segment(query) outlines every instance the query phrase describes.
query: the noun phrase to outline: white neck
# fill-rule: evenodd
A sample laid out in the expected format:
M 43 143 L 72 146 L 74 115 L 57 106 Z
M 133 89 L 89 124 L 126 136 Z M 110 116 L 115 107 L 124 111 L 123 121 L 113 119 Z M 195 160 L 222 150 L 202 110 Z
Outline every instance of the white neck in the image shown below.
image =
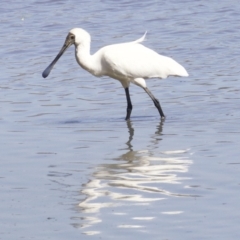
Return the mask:
M 90 42 L 86 42 L 78 45 L 75 45 L 76 50 L 75 55 L 76 59 L 78 63 L 81 67 L 89 72 L 94 75 L 98 75 L 98 70 L 99 72 L 98 66 L 97 68 L 98 65 L 93 54 L 92 56 L 90 53 Z

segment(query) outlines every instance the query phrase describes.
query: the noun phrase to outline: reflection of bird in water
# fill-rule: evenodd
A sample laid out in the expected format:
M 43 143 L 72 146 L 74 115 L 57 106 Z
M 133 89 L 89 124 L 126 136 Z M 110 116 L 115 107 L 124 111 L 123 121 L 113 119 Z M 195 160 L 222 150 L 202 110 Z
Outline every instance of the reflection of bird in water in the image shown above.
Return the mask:
M 127 147 L 128 145 L 129 150 L 133 151 L 132 150 L 132 146 L 133 147 L 131 143 L 132 139 L 133 141 L 134 132 L 134 128 L 132 126 L 132 122 L 131 121 L 127 121 L 127 125 L 129 134 L 129 138 L 127 142 L 126 143 Z
M 156 147 L 158 146 L 159 141 L 160 141 L 163 139 L 161 138 L 163 126 L 165 119 L 161 119 L 161 120 L 157 126 L 156 125 L 156 129 L 155 133 L 152 138 L 153 138 L 153 142 Z M 127 142 L 126 141 L 127 148 L 128 146 L 129 151 L 132 151 L 133 145 L 132 147 L 131 141 L 133 140 L 134 132 L 134 128 L 133 128 L 131 120 L 126 122 L 127 124 L 127 126 L 129 134 L 129 138 Z
M 116 158 L 108 164 L 100 164 L 92 175 L 92 179 L 84 186 L 82 193 L 87 197 L 79 205 L 84 213 L 94 213 L 99 212 L 101 208 L 106 208 L 124 205 L 130 202 L 134 205 L 143 204 L 149 204 L 153 201 L 157 201 L 166 198 L 166 196 L 177 197 L 196 197 L 195 195 L 172 192 L 170 186 L 174 184 L 181 184 L 187 177 L 182 177 L 182 173 L 187 173 L 190 164 L 192 163 L 188 156 L 188 150 L 181 150 L 164 152 L 156 156 L 152 150 L 141 150 L 137 151 L 133 150 L 132 142 L 134 131 L 134 129 L 130 121 L 128 124 L 129 138 L 126 144 L 128 147 L 127 152 Z M 157 139 L 161 133 L 163 123 L 160 123 L 155 134 Z M 169 189 L 167 189 L 167 184 L 169 184 Z M 159 140 L 153 143 L 155 145 Z

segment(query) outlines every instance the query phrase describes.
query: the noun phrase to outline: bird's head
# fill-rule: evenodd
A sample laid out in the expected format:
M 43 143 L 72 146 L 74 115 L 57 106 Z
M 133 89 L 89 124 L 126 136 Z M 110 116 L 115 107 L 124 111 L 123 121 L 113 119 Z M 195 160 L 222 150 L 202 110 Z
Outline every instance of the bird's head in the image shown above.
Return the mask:
M 88 45 L 91 41 L 91 38 L 88 32 L 83 29 L 79 28 L 75 28 L 71 30 L 70 31 L 66 39 L 66 42 L 68 38 L 73 39 L 74 39 L 74 43 L 76 46 L 81 45 L 87 43 Z
M 56 57 L 48 67 L 46 68 L 42 74 L 42 75 L 45 79 L 49 74 L 56 63 L 66 50 L 73 44 L 75 44 L 75 46 L 89 44 L 91 40 L 90 35 L 84 30 L 80 28 L 75 28 L 71 30 L 70 31 L 67 36 L 63 46 L 60 51 Z

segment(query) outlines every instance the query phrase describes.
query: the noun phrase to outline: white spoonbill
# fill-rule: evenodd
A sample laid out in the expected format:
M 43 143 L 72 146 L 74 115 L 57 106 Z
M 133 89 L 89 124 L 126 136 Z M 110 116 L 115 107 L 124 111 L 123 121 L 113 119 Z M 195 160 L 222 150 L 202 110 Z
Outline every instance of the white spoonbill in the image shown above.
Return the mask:
M 146 33 L 139 39 L 135 41 L 106 46 L 98 50 L 95 54 L 91 55 L 90 50 L 91 38 L 88 32 L 80 28 L 74 28 L 69 33 L 62 48 L 56 57 L 41 75 L 46 78 L 58 60 L 68 47 L 69 48 L 73 43 L 75 46 L 75 56 L 77 61 L 80 66 L 95 76 L 99 77 L 104 76 L 108 76 L 117 80 L 121 83 L 125 91 L 127 102 L 127 108 L 126 121 L 130 118 L 132 107 L 129 91 L 129 85 L 132 83 L 143 88 L 150 97 L 158 110 L 161 118 L 165 117 L 159 101 L 154 96 L 147 87 L 145 79 L 150 78 L 165 78 L 171 75 L 178 76 L 188 76 L 188 74 L 184 67 L 171 58 L 160 55 L 154 51 L 140 44 L 144 41 Z

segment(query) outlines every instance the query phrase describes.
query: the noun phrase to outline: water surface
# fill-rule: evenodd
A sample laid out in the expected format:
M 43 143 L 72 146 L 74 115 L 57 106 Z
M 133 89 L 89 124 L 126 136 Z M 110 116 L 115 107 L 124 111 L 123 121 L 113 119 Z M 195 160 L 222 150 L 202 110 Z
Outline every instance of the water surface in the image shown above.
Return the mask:
M 30 1 L 2 2 L 1 14 L 0 51 L 1 56 L 0 109 L 1 158 L 0 167 L 1 204 L 0 239 L 113 239 L 189 239 L 239 239 L 240 212 L 239 207 L 239 171 L 240 121 L 239 44 L 239 5 L 237 1 L 170 1 L 166 2 L 152 1 L 81 1 Z M 188 70 L 190 77 L 184 78 L 154 79 L 147 81 L 148 87 L 160 101 L 167 118 L 162 122 L 155 107 L 143 90 L 134 85 L 130 89 L 133 104 L 132 121 L 125 122 L 126 103 L 124 90 L 117 81 L 107 78 L 97 78 L 79 68 L 75 60 L 73 46 L 68 50 L 57 64 L 47 79 L 41 77 L 42 72 L 58 53 L 69 30 L 74 27 L 82 27 L 92 35 L 92 53 L 104 45 L 137 39 L 148 29 L 147 41 L 143 43 L 162 54 L 173 57 Z

